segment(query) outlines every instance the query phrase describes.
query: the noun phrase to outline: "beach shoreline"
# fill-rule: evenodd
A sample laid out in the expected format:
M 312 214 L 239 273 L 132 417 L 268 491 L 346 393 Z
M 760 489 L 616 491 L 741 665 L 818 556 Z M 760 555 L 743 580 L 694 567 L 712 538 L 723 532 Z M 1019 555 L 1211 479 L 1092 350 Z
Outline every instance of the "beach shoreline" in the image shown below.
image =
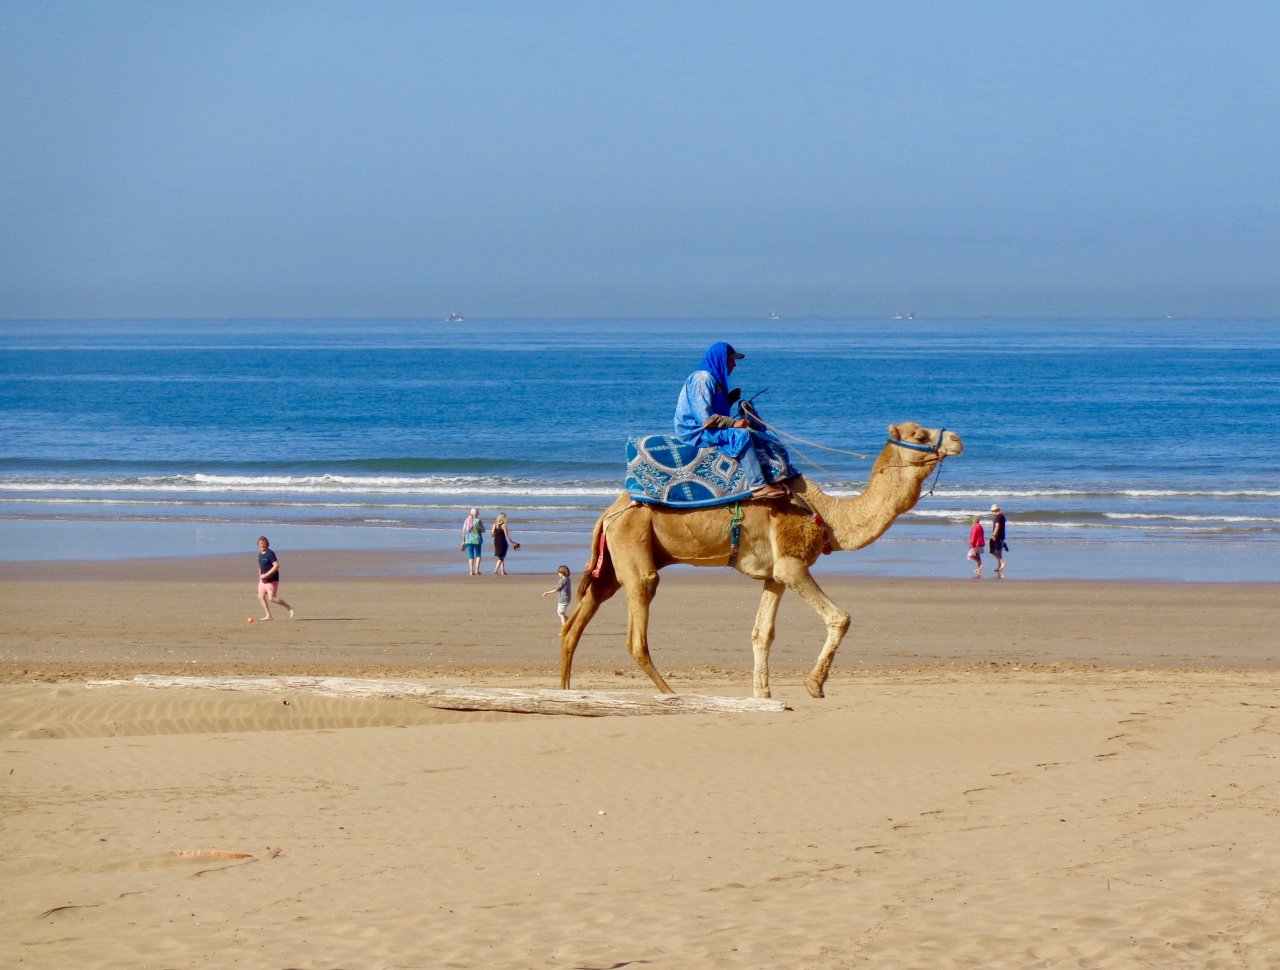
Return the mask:
M 282 553 L 282 594 L 298 611 L 295 621 L 277 607 L 273 624 L 246 622 L 259 615 L 252 561 L 240 556 L 0 564 L 0 597 L 7 603 L 0 639 L 1 680 L 108 677 L 122 671 L 167 673 L 196 666 L 207 672 L 368 673 L 425 677 L 510 670 L 558 684 L 558 625 L 552 601 L 539 595 L 554 586 L 554 576 L 522 574 L 514 561 L 509 575 L 471 577 L 462 572 L 404 578 L 408 554 L 335 551 Z M 990 663 L 1098 665 L 1118 669 L 1278 669 L 1273 631 L 1280 627 L 1280 585 L 1021 580 L 1013 567 L 1008 578 L 920 579 L 815 574 L 829 595 L 852 614 L 851 629 L 836 659 L 835 675 L 871 668 Z M 664 569 L 653 608 L 650 641 L 655 662 L 688 684 L 686 671 L 713 670 L 737 674 L 749 694 L 751 629 L 761 585 L 726 569 Z M 626 598 L 620 595 L 607 602 L 588 629 L 575 662 L 580 672 L 611 670 L 629 681 L 639 670 L 625 650 Z M 774 670 L 794 674 L 811 668 L 825 634 L 820 619 L 797 596 L 784 596 L 772 658 Z M 575 587 L 582 565 L 572 564 Z
M 316 576 L 332 573 L 325 559 L 359 557 L 376 566 L 371 574 L 412 578 L 450 575 L 456 568 L 458 528 L 469 506 L 462 504 L 431 528 L 418 528 L 267 520 L 209 521 L 197 517 L 159 520 L 144 518 L 58 518 L 6 516 L 0 522 L 6 541 L 0 552 L 0 575 L 22 574 L 24 570 L 84 570 L 89 562 L 107 565 L 163 559 L 186 571 L 188 560 L 232 560 L 256 548 L 256 536 L 266 532 L 274 548 L 293 557 L 306 556 Z M 1115 530 L 1089 535 L 1035 528 L 1013 515 L 1010 525 L 1010 575 L 1047 580 L 1243 583 L 1280 580 L 1280 543 L 1267 535 L 1225 537 L 1214 533 L 1171 535 Z M 816 574 L 941 579 L 967 577 L 968 520 L 958 515 L 949 533 L 936 522 L 924 523 L 906 515 L 880 540 L 854 553 L 839 552 L 816 563 Z M 563 562 L 576 569 L 587 553 L 597 509 L 581 509 L 571 514 L 561 510 L 512 520 L 512 533 L 523 546 L 509 555 L 510 564 L 521 571 L 553 572 Z M 378 570 L 376 556 L 388 565 Z M 984 555 L 990 573 L 994 562 Z

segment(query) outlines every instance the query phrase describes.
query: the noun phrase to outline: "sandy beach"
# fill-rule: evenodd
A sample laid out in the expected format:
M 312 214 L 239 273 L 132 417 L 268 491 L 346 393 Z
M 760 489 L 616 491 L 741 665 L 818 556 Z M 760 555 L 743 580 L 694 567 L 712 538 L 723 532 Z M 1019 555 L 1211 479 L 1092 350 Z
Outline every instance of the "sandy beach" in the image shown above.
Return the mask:
M 190 677 L 300 675 L 407 680 L 450 686 L 552 688 L 558 683 L 558 633 L 548 576 L 396 578 L 394 556 L 287 553 L 283 592 L 298 618 L 246 624 L 258 610 L 244 557 L 0 566 L 0 777 L 5 778 L 0 870 L 0 965 L 32 967 L 448 967 L 615 968 L 1278 967 L 1280 956 L 1274 860 L 1280 850 L 1280 585 L 818 578 L 855 617 L 822 701 L 802 689 L 824 633 L 817 617 L 795 598 L 784 601 L 771 668 L 781 712 L 593 717 L 437 710 L 410 698 L 350 699 L 284 689 L 252 691 L 91 684 L 157 673 Z M 722 571 L 664 573 L 650 636 L 656 662 L 680 693 L 748 698 L 756 584 Z M 625 605 L 615 599 L 587 630 L 575 667 L 575 689 L 653 693 L 624 650 Z

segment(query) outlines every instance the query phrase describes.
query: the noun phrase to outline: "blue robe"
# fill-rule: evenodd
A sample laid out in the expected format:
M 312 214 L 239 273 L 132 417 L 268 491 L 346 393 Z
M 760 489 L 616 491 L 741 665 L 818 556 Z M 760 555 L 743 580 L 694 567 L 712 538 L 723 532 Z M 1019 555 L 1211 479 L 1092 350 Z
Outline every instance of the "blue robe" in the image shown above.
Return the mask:
M 674 433 L 683 443 L 697 447 L 714 447 L 738 461 L 746 474 L 749 487 L 754 489 L 795 474 L 789 465 L 785 450 L 772 437 L 764 438 L 747 429 L 727 427 L 705 429 L 704 424 L 714 415 L 729 419 L 730 406 L 728 398 L 729 354 L 733 351 L 729 344 L 720 341 L 709 348 L 701 366 L 690 375 L 680 393 L 675 410 Z

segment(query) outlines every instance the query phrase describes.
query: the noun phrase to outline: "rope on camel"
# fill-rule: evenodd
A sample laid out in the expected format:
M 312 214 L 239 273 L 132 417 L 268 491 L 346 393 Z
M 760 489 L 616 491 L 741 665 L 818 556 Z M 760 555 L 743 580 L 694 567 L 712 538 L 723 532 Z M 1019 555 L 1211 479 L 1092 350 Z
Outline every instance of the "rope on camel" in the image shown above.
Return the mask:
M 781 437 L 785 438 L 827 451 L 866 460 L 872 457 L 869 455 L 832 447 L 798 437 L 780 429 L 770 423 L 768 430 Z M 795 446 L 794 450 L 807 462 L 829 477 L 834 477 L 832 472 L 814 460 L 799 448 Z M 940 454 L 934 478 L 926 495 L 932 497 L 940 477 L 942 462 Z
M 869 455 L 836 448 L 804 439 L 784 431 L 773 425 L 769 425 L 769 431 L 792 442 L 798 442 L 827 451 L 845 455 L 864 460 L 869 459 Z M 803 460 L 817 469 L 830 478 L 835 478 L 834 473 L 812 458 L 797 446 L 791 445 L 793 449 Z

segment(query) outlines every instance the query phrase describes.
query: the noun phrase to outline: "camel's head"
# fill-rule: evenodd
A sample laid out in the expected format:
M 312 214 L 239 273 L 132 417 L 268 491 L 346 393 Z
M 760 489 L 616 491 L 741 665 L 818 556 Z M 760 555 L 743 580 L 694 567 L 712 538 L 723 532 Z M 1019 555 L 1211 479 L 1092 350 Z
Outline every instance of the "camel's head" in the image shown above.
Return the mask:
M 913 422 L 904 422 L 888 427 L 889 443 L 911 452 L 919 454 L 922 460 L 926 460 L 926 456 L 934 456 L 938 458 L 957 456 L 963 452 L 963 445 L 958 435 L 950 430 L 924 428 Z

